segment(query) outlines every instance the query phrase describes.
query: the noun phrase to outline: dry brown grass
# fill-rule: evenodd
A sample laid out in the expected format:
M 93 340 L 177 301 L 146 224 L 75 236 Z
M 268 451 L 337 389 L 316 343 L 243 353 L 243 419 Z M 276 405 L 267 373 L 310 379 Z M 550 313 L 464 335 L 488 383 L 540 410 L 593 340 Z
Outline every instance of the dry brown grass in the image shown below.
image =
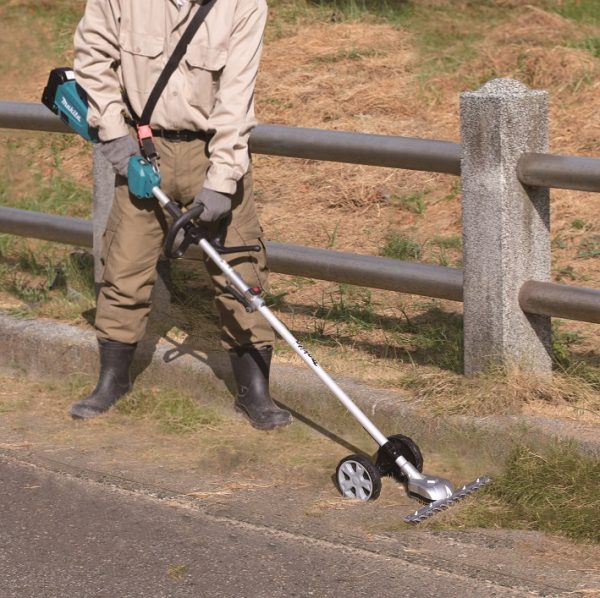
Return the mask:
M 528 4 L 524 6 L 522 2 L 515 1 L 512 8 L 523 7 L 524 10 L 513 19 L 495 28 L 488 37 L 488 42 L 497 45 L 506 45 L 521 44 L 539 46 L 551 46 L 569 42 L 582 37 L 585 33 L 581 26 L 555 13 L 549 12 L 539 7 Z
M 429 136 L 418 116 L 414 91 L 418 87 L 415 70 L 415 53 L 409 33 L 387 25 L 354 23 L 322 24 L 305 26 L 294 36 L 277 40 L 266 46 L 257 92 L 257 113 L 262 122 L 372 133 L 411 136 Z M 336 248 L 376 254 L 390 225 L 413 226 L 415 215 L 392 206 L 389 198 L 397 191 L 429 190 L 446 196 L 451 185 L 450 177 L 420 173 L 334 163 L 290 160 L 257 156 L 255 160 L 261 192 L 259 206 L 265 227 L 271 237 L 309 245 L 328 246 L 333 228 L 337 225 Z M 302 206 L 302 219 L 298 219 L 292 206 Z
M 368 118 L 377 118 L 377 130 L 371 132 L 390 133 L 398 129 L 400 119 L 414 116 L 406 100 L 410 96 L 414 79 L 414 51 L 410 46 L 409 33 L 386 25 L 366 25 L 358 23 L 326 24 L 320 23 L 303 28 L 294 36 L 274 41 L 265 48 L 257 91 L 260 119 L 272 123 L 294 124 L 302 126 L 322 126 L 328 122 L 335 126 L 326 128 L 355 129 L 358 121 L 367 119 L 363 126 L 369 128 Z
M 424 411 L 440 414 L 465 414 L 481 416 L 519 414 L 552 415 L 558 418 L 571 419 L 576 416 L 581 421 L 586 421 L 596 425 L 600 424 L 600 393 L 587 383 L 562 373 L 555 373 L 551 380 L 537 377 L 514 366 L 489 370 L 488 373 L 471 378 L 452 376 L 447 372 L 428 368 L 420 368 L 414 371 L 414 378 L 407 383 L 414 391 L 417 403 Z

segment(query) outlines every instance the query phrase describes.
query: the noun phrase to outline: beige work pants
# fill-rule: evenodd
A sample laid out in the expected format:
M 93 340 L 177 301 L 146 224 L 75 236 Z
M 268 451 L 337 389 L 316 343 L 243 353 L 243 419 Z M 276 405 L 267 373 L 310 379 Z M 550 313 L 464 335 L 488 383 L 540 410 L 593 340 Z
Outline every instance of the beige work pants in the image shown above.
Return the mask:
M 139 199 L 129 194 L 126 179 L 117 176 L 114 200 L 103 239 L 102 260 L 103 271 L 102 282 L 98 298 L 95 324 L 98 338 L 128 343 L 138 342 L 144 335 L 151 306 L 151 292 L 157 277 L 156 268 L 169 222 L 156 199 Z M 268 277 L 265 251 L 254 203 L 252 174 L 251 169 L 238 184 L 233 200 L 232 218 L 225 237 L 225 246 L 261 245 L 261 253 L 237 253 L 224 256 L 249 285 L 266 289 Z M 203 184 L 209 164 L 205 141 L 172 142 L 157 138 L 156 143 L 160 157 L 161 189 L 172 199 L 185 206 L 190 203 Z M 274 343 L 274 333 L 270 326 L 258 312 L 249 313 L 226 289 L 226 281 L 221 271 L 206 257 L 205 265 L 215 287 L 215 300 L 221 323 L 221 341 L 226 349 L 242 346 L 263 347 Z

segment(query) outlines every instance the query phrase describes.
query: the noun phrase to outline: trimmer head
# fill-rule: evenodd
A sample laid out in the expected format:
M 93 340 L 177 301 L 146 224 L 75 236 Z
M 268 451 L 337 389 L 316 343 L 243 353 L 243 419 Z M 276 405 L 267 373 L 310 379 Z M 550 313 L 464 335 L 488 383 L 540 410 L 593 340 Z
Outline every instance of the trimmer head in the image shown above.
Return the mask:
M 432 502 L 404 518 L 404 521 L 408 523 L 418 523 L 446 509 L 450 506 L 458 502 L 487 484 L 491 482 L 491 478 L 487 476 L 481 476 L 469 484 L 465 485 L 445 498 L 441 498 Z M 432 478 L 424 478 L 427 480 Z
M 398 434 L 389 437 L 385 443 L 381 444 L 377 454 L 375 473 L 379 470 L 380 475 L 391 475 L 406 486 L 407 494 L 428 504 L 405 518 L 406 522 L 417 523 L 452 505 L 491 481 L 490 477 L 482 476 L 473 482 L 455 491 L 450 481 L 444 478 L 423 473 L 423 459 L 419 448 L 409 437 Z M 367 476 L 371 481 L 376 477 L 371 471 Z M 373 499 L 376 495 L 365 499 Z M 350 496 L 342 491 L 346 496 Z
M 440 477 L 421 474 L 420 478 L 409 476 L 406 484 L 408 493 L 413 496 L 428 503 L 435 502 L 449 498 L 453 493 L 453 487 L 449 480 Z

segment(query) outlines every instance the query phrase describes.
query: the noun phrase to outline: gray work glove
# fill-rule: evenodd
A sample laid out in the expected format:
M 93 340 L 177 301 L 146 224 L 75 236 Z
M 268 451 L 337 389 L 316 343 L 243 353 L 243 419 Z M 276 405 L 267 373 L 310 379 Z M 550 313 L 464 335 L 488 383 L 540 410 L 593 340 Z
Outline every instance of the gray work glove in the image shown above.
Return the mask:
M 205 222 L 215 222 L 228 215 L 232 208 L 232 200 L 229 195 L 203 187 L 194 198 L 191 206 L 203 205 L 204 209 L 198 218 Z
M 127 177 L 128 164 L 131 157 L 139 153 L 139 149 L 138 145 L 131 136 L 126 135 L 110 141 L 102 142 L 100 146 L 100 151 L 111 164 L 117 174 Z

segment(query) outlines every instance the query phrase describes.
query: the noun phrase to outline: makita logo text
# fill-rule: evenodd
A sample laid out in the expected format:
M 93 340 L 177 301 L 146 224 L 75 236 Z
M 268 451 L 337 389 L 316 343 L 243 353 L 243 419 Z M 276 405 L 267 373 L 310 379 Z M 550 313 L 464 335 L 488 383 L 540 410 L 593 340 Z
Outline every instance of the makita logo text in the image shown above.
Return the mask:
M 319 366 L 319 365 L 315 359 L 305 348 L 300 342 L 296 340 L 296 343 L 298 347 L 312 362 L 315 366 Z
M 81 116 L 78 112 L 73 106 L 68 103 L 65 97 L 61 97 L 61 103 L 74 118 L 79 122 L 83 121 L 82 120 Z

